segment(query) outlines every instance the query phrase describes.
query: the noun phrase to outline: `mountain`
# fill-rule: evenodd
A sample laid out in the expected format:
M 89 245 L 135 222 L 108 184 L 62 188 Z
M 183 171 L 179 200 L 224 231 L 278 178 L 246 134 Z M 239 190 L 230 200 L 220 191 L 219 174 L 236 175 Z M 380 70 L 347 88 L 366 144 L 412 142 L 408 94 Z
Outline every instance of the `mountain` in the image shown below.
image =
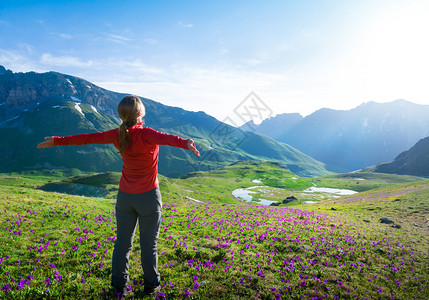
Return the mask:
M 391 162 L 379 164 L 365 169 L 362 171 L 369 171 L 383 173 L 389 173 L 405 175 L 411 175 L 429 177 L 429 137 L 420 140 L 412 147 L 408 150 L 401 153 Z
M 96 145 L 57 147 L 46 149 L 36 149 L 36 145 L 46 136 L 57 135 L 62 136 L 94 132 L 116 128 L 121 123 L 116 114 L 117 105 L 125 94 L 108 91 L 80 78 L 55 72 L 39 73 L 32 72 L 24 73 L 15 73 L 0 66 L 0 133 L 2 137 L 0 144 L 0 172 L 16 171 L 34 168 L 74 168 L 86 171 L 121 171 L 122 162 L 116 148 L 111 145 Z M 167 106 L 152 100 L 141 97 L 146 109 L 145 124 L 158 130 L 194 139 L 201 153 L 202 158 L 196 158 L 183 149 L 161 146 L 160 153 L 159 170 L 161 174 L 174 177 L 193 171 L 214 169 L 241 160 L 267 160 L 279 163 L 301 176 L 314 176 L 328 173 L 323 164 L 287 145 L 253 132 L 246 132 L 219 121 L 203 112 L 190 112 L 177 107 Z
M 242 125 L 240 129 L 248 131 L 254 131 L 260 134 L 268 136 L 274 139 L 278 138 L 285 132 L 291 129 L 301 121 L 303 120 L 302 114 L 294 113 L 286 113 L 282 114 L 279 114 L 274 117 L 269 118 L 264 120 L 261 124 L 254 124 L 252 120 Z
M 429 135 L 429 105 L 419 105 L 403 100 L 397 100 L 389 103 L 368 102 L 350 110 L 336 110 L 324 108 L 317 111 L 296 122 L 294 126 L 284 128 L 283 132 L 279 134 L 279 129 L 272 118 L 264 121 L 254 130 L 258 133 L 262 133 L 260 128 L 264 128 L 264 133 L 280 142 L 284 142 L 312 157 L 325 163 L 331 171 L 346 172 L 360 169 L 383 162 L 391 161 L 400 153 L 408 149 L 420 139 Z

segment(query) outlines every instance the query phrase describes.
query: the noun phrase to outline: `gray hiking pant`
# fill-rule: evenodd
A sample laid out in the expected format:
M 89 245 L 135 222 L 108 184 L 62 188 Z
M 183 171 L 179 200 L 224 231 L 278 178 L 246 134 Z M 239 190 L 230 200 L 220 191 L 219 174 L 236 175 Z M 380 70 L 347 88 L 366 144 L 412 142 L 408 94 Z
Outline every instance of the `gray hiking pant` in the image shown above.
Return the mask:
M 137 225 L 137 219 L 139 223 L 141 254 L 141 262 L 144 274 L 144 280 L 145 288 L 151 288 L 158 285 L 160 281 L 160 275 L 157 269 L 158 260 L 157 251 L 157 244 L 162 212 L 162 198 L 158 187 L 150 191 L 139 194 L 128 194 L 119 190 L 118 192 L 116 205 L 117 239 L 114 248 L 112 260 L 112 279 L 111 284 L 115 287 L 121 287 L 125 286 L 129 278 L 128 272 L 129 266 L 129 255 L 132 248 L 133 240 Z

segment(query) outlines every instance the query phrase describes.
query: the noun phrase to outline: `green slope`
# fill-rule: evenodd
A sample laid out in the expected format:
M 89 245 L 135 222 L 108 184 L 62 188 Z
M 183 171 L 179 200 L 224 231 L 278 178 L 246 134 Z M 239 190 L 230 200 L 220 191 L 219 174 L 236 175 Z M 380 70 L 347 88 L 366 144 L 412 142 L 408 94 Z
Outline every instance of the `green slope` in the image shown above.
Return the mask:
M 331 299 L 426 299 L 428 294 L 427 249 L 428 237 L 424 217 L 428 212 L 429 180 L 368 191 L 352 196 L 316 204 L 291 208 L 213 203 L 196 203 L 180 196 L 177 189 L 178 180 L 163 178 L 161 187 L 164 202 L 162 222 L 158 245 L 159 269 L 162 279 L 162 290 L 154 296 L 144 296 L 140 263 L 139 234 L 136 235 L 130 259 L 130 298 L 142 299 L 165 298 L 177 299 L 189 297 L 196 299 L 276 299 L 324 298 Z M 44 174 L 27 174 L 23 177 L 0 175 L 0 207 L 0 299 L 108 299 L 111 263 L 116 226 L 113 200 L 73 196 L 42 191 L 34 189 L 47 181 Z M 246 183 L 257 176 L 262 179 L 283 174 L 286 179 L 293 174 L 273 164 L 254 165 L 242 162 L 210 173 L 211 177 L 229 184 L 241 180 Z M 93 184 L 114 183 L 118 174 L 85 174 Z M 400 228 L 378 223 L 381 216 L 391 217 Z M 196 180 L 209 174 L 204 172 L 189 176 L 183 180 L 195 180 L 194 185 L 201 184 Z M 72 179 L 76 181 L 83 180 L 83 176 Z M 337 210 L 330 210 L 334 204 Z

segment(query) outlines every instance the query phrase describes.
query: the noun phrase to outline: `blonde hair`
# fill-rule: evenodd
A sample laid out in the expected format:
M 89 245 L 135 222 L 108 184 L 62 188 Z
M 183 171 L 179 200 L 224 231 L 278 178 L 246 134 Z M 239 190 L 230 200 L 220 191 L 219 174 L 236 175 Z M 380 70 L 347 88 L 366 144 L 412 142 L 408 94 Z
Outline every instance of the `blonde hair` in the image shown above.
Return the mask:
M 120 118 L 123 122 L 119 127 L 118 134 L 119 151 L 121 154 L 124 153 L 130 143 L 128 127 L 130 127 L 136 124 L 139 116 L 143 117 L 145 114 L 145 108 L 139 97 L 135 96 L 125 96 L 118 105 L 117 111 Z

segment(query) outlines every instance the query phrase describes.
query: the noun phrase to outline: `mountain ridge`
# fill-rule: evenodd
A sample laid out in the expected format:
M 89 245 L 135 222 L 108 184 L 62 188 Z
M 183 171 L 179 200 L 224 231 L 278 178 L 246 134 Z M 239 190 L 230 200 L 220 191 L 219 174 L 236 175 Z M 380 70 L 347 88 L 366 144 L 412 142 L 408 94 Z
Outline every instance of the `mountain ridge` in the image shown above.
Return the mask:
M 276 139 L 286 130 L 293 128 L 297 123 L 303 119 L 302 115 L 298 113 L 282 113 L 284 114 L 279 114 L 274 117 L 271 117 L 265 120 L 260 124 L 254 124 L 253 120 L 248 121 L 248 122 L 240 126 L 240 129 L 245 130 L 250 130 L 270 137 Z
M 55 72 L 37 73 L 33 72 L 19 73 L 4 71 L 0 76 L 0 132 L 5 138 L 0 143 L 0 154 L 7 158 L 0 163 L 0 168 L 3 172 L 41 166 L 71 167 L 91 171 L 120 171 L 122 162 L 114 146 L 99 145 L 57 147 L 50 149 L 35 150 L 35 145 L 42 140 L 44 136 L 57 135 L 70 135 L 100 131 L 116 128 L 120 121 L 116 114 L 117 105 L 125 94 L 108 91 L 80 78 Z M 185 138 L 193 138 L 197 144 L 202 155 L 201 159 L 194 158 L 181 149 L 161 146 L 159 166 L 160 174 L 175 177 L 191 171 L 216 168 L 240 160 L 273 160 L 304 176 L 314 176 L 328 173 L 323 164 L 289 146 L 253 132 L 245 132 L 222 122 L 203 112 L 191 112 L 178 107 L 168 106 L 147 98 L 141 97 L 146 109 L 145 124 L 157 130 L 179 135 Z
M 273 123 L 273 118 L 264 121 L 258 126 L 254 128 L 255 132 L 260 132 L 259 128 L 265 125 L 267 135 L 279 141 L 284 142 L 312 157 L 325 163 L 330 170 L 338 172 L 347 172 L 360 169 L 380 163 L 393 160 L 398 154 L 408 149 L 420 139 L 429 135 L 429 105 L 420 105 L 401 99 L 385 103 L 379 103 L 372 101 L 366 102 L 350 110 L 337 110 L 326 108 L 320 109 L 305 117 L 294 126 L 283 130 L 282 134 L 273 135 L 269 129 L 269 123 Z

